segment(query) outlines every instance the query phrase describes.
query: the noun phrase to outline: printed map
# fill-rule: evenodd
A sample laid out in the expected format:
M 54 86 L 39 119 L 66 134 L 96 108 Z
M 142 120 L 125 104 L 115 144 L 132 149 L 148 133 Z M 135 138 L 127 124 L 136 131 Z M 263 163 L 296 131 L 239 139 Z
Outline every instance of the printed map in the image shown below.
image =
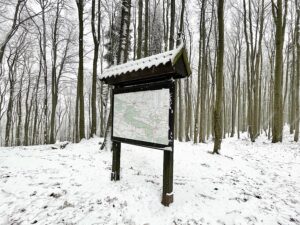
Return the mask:
M 168 139 L 169 121 L 170 96 L 169 89 L 162 89 L 160 90 L 154 90 L 124 93 L 116 94 L 114 95 L 113 136 L 123 138 L 168 145 L 169 141 Z

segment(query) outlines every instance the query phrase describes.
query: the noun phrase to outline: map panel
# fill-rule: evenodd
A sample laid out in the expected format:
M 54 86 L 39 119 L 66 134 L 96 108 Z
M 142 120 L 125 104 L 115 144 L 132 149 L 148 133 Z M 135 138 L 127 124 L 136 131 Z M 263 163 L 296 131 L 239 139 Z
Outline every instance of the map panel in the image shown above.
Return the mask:
M 169 119 L 170 97 L 169 89 L 162 89 L 158 90 L 153 90 L 134 92 L 114 94 L 114 97 L 113 136 L 116 137 L 155 143 L 159 144 L 168 145 L 169 141 L 168 135 L 169 129 Z

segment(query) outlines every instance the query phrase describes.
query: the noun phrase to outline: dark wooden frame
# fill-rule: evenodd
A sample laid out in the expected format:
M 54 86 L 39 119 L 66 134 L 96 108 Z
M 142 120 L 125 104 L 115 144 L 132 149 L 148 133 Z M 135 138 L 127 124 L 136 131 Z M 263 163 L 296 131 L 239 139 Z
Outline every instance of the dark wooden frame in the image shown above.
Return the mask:
M 174 80 L 165 80 L 163 81 L 155 82 L 130 86 L 117 86 L 113 89 L 112 106 L 113 106 L 112 111 L 112 124 L 113 124 L 114 116 L 114 96 L 115 94 L 126 93 L 155 90 L 168 89 L 169 89 L 170 95 L 169 121 L 169 130 L 168 137 L 169 141 L 168 145 L 143 141 L 124 138 L 118 137 L 113 136 L 113 126 L 112 127 L 111 137 L 113 141 L 118 142 L 126 143 L 141 146 L 148 147 L 156 149 L 167 150 L 171 151 L 173 150 L 174 142 L 174 120 L 175 98 L 175 84 Z
M 161 203 L 165 206 L 169 206 L 173 201 L 173 175 L 174 153 L 174 126 L 175 104 L 175 81 L 172 79 L 170 79 L 157 82 L 143 84 L 124 86 L 116 86 L 113 90 L 112 107 L 112 119 L 113 119 L 114 107 L 114 94 L 144 91 L 152 90 L 169 89 L 170 93 L 169 125 L 169 144 L 165 145 L 123 138 L 113 137 L 113 121 L 112 122 L 112 131 L 111 133 L 113 142 L 112 144 L 113 156 L 112 165 L 111 180 L 115 181 L 120 180 L 120 169 L 121 147 L 121 142 L 125 143 L 147 147 L 164 150 L 163 163 L 163 184 L 162 201 Z
M 136 69 L 132 68 L 126 69 L 128 65 L 124 64 L 120 67 L 116 68 L 112 68 L 107 71 L 107 75 L 104 74 L 101 80 L 110 85 L 113 85 L 112 112 L 112 121 L 113 119 L 114 109 L 114 95 L 120 93 L 136 92 L 140 91 L 155 90 L 166 88 L 170 90 L 169 128 L 169 142 L 167 146 L 159 143 L 154 143 L 117 137 L 113 137 L 113 121 L 112 122 L 112 130 L 111 134 L 113 142 L 112 145 L 113 156 L 112 165 L 111 180 L 120 180 L 120 169 L 121 147 L 121 142 L 125 143 L 164 150 L 163 167 L 163 181 L 162 204 L 166 206 L 173 202 L 173 173 L 174 151 L 174 126 L 175 104 L 175 80 L 189 76 L 191 72 L 186 50 L 183 45 L 178 51 L 170 53 L 174 57 L 167 62 L 162 61 L 159 65 L 147 66 L 147 62 L 151 62 L 152 58 L 147 58 L 138 60 L 130 64 L 131 67 L 135 62 Z M 159 59 L 152 56 L 154 60 Z M 161 58 L 161 55 L 156 56 Z

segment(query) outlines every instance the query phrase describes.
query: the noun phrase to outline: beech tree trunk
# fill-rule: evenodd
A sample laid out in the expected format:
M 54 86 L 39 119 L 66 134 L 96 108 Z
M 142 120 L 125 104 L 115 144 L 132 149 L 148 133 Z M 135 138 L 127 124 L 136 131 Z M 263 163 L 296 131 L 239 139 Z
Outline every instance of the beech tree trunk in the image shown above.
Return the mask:
M 224 46 L 224 0 L 218 0 L 217 3 L 217 8 L 218 30 L 218 42 L 217 55 L 216 76 L 216 96 L 214 112 L 214 130 L 215 136 L 213 153 L 218 155 L 221 148 L 222 136 L 222 111 L 223 89 L 223 68 Z
M 92 0 L 92 12 L 91 25 L 93 38 L 94 46 L 93 68 L 92 77 L 92 84 L 91 105 L 91 111 L 92 113 L 91 118 L 92 116 L 91 127 L 90 136 L 92 137 L 96 134 L 97 128 L 97 112 L 96 108 L 97 98 L 97 90 L 96 85 L 97 87 L 97 77 L 98 59 L 99 55 L 100 39 L 101 30 L 100 26 L 101 20 L 101 0 L 98 0 L 97 11 L 97 19 L 96 16 L 96 0 Z
M 299 0 L 297 0 L 295 1 L 297 12 L 296 16 L 295 31 L 295 41 L 297 54 L 296 65 L 296 79 L 295 86 L 296 84 L 295 93 L 295 112 L 296 116 L 295 121 L 295 128 L 294 141 L 298 142 L 299 138 L 299 127 L 300 119 L 299 96 L 300 76 L 300 4 Z
M 175 25 L 175 0 L 171 0 L 171 11 L 170 28 L 169 45 L 169 50 L 173 50 L 174 48 L 175 43 L 174 39 Z
M 284 0 L 285 4 L 284 13 L 283 12 L 283 5 L 282 0 L 277 0 L 277 5 L 272 1 L 272 9 L 273 17 L 275 24 L 276 28 L 275 37 L 275 61 L 274 84 L 274 109 L 273 114 L 274 112 L 273 127 L 272 132 L 273 136 L 272 141 L 274 143 L 282 141 L 283 119 L 283 105 L 282 90 L 283 68 L 283 54 L 284 34 L 286 21 L 287 9 L 288 0 Z
M 84 27 L 84 21 L 83 17 L 84 9 L 84 0 L 76 0 L 77 7 L 78 11 L 79 34 L 79 57 L 78 78 L 77 84 L 78 94 L 78 103 L 79 111 L 78 109 L 79 119 L 79 140 L 85 138 L 85 125 L 84 104 L 84 55 L 83 43 Z
M 137 50 L 137 59 L 140 59 L 141 58 L 142 48 L 142 35 L 143 27 L 142 23 L 143 7 L 143 0 L 139 0 L 138 3 L 139 10 L 138 13 L 138 33 Z
M 148 48 L 149 32 L 149 0 L 145 0 L 145 22 L 144 20 L 145 24 L 144 29 L 145 29 L 144 44 L 144 57 L 146 57 L 150 54 L 148 52 Z

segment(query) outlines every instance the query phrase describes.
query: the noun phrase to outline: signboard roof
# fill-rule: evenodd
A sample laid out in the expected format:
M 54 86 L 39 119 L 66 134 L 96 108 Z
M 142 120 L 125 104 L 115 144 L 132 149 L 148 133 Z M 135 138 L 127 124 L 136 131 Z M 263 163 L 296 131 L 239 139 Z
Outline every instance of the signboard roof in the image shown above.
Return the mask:
M 113 66 L 107 69 L 101 74 L 99 78 L 109 84 L 115 84 L 128 82 L 133 81 L 144 80 L 148 78 L 156 78 L 162 75 L 170 74 L 168 78 L 172 77 L 175 78 L 180 78 L 188 76 L 191 74 L 191 71 L 187 57 L 186 49 L 184 44 L 182 44 L 176 48 L 176 49 L 162 53 L 137 60 L 128 62 L 124 64 Z

